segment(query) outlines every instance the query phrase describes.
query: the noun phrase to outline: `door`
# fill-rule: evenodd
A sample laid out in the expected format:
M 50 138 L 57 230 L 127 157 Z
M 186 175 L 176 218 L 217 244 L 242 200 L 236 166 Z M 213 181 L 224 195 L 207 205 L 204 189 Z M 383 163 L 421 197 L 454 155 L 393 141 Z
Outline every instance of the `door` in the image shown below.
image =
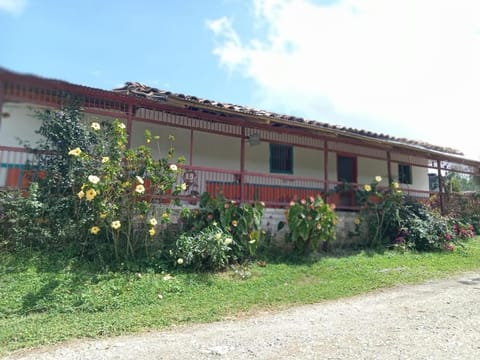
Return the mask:
M 337 181 L 348 184 L 357 183 L 357 158 L 353 156 L 341 155 L 337 155 Z M 347 187 L 347 188 L 339 192 L 339 206 L 344 207 L 350 207 L 355 205 L 355 190 Z

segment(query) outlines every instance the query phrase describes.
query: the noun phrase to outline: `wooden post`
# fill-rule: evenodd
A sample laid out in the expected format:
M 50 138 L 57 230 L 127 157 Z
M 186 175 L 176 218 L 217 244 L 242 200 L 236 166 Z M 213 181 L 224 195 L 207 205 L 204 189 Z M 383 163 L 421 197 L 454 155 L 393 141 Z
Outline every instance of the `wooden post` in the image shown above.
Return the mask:
M 444 202 L 443 184 L 443 180 L 441 172 L 441 161 L 437 159 L 438 182 L 439 190 L 439 197 L 441 214 L 443 215 L 445 213 Z
M 4 82 L 2 81 L 0 81 L 0 128 L 1 130 L 2 122 L 3 107 L 5 95 L 4 85 Z
M 328 141 L 326 140 L 324 140 L 324 177 L 325 197 L 325 201 L 329 200 L 328 199 L 329 186 L 328 175 L 329 177 L 328 170 Z
M 243 179 L 245 168 L 245 127 L 241 126 L 241 141 L 240 168 L 239 184 L 240 188 L 240 202 L 243 202 L 244 198 Z
M 189 161 L 189 165 L 192 166 L 193 164 L 193 151 L 194 137 L 194 133 L 193 128 L 191 128 L 190 133 L 190 146 Z
M 127 147 L 130 148 L 131 146 L 132 137 L 133 123 L 133 107 L 132 103 L 129 103 L 128 105 L 127 118 L 127 136 L 128 134 Z
M 389 187 L 391 183 L 392 184 L 393 181 L 391 167 L 391 155 L 390 151 L 387 151 L 387 169 L 388 179 Z

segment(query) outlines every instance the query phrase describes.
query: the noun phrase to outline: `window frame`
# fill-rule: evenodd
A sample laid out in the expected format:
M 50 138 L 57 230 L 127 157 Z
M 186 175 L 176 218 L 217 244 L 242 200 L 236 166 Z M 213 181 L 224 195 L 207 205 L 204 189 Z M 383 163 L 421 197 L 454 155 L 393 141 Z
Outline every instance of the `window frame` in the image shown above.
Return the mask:
M 400 164 L 399 162 L 398 167 L 398 181 L 400 184 L 411 185 L 413 184 L 412 167 L 410 164 Z
M 270 154 L 269 161 L 269 167 L 270 173 L 281 174 L 293 174 L 294 166 L 294 154 L 293 145 L 274 143 L 269 143 L 269 150 Z M 275 161 L 275 156 L 280 156 L 279 151 L 280 150 L 282 155 L 284 154 L 283 150 L 288 152 L 288 157 L 286 161 L 287 169 L 282 169 L 273 166 L 280 161 L 278 160 Z

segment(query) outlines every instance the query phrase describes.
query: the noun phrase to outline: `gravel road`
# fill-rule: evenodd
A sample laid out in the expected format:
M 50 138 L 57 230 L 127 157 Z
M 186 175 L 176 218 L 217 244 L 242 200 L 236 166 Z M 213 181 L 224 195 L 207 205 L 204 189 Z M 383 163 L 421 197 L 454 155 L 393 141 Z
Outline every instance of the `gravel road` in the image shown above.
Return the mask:
M 58 359 L 134 359 L 138 360 L 153 359 L 380 359 L 480 359 L 480 271 L 444 280 L 437 280 L 414 286 L 403 286 L 355 297 L 294 308 L 274 313 L 261 313 L 249 318 L 177 328 L 171 330 L 96 340 L 77 340 L 50 347 L 14 353 L 4 359 L 33 359 L 37 360 Z

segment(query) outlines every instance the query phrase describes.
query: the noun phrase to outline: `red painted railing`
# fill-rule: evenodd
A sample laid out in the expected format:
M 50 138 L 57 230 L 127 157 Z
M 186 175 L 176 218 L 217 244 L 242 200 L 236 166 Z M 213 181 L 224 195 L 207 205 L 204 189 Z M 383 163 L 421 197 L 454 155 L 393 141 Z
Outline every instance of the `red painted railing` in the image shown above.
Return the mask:
M 244 172 L 196 166 L 184 166 L 182 175 L 178 180 L 178 184 L 185 183 L 188 188 L 179 195 L 181 199 L 192 204 L 197 203 L 201 194 L 206 191 L 213 196 L 221 192 L 228 199 L 243 202 L 252 202 L 259 201 L 263 202 L 269 207 L 283 207 L 296 200 L 319 195 L 330 203 L 335 203 L 338 209 L 357 209 L 355 191 L 361 184 L 348 184 L 348 190 L 336 191 L 343 184 L 333 181 L 326 182 L 322 179 L 289 175 L 271 174 L 252 172 Z M 45 176 L 41 170 L 33 171 L 24 165 L 29 161 L 34 161 L 33 156 L 25 149 L 0 146 L 0 187 L 15 188 L 27 188 L 30 182 L 37 177 Z M 415 198 L 428 199 L 431 194 L 427 191 L 403 188 L 404 193 Z M 166 194 L 160 198 L 153 195 L 149 197 L 153 201 L 168 201 L 172 195 Z

